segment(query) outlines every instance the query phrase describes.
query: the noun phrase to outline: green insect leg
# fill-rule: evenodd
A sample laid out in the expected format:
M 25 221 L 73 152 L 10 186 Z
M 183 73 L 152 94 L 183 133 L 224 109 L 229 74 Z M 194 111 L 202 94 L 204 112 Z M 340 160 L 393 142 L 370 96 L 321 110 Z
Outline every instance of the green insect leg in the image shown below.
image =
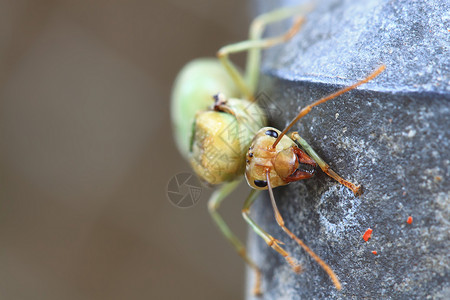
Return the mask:
M 246 249 L 239 239 L 235 236 L 223 219 L 217 211 L 221 203 L 237 186 L 240 182 L 240 179 L 232 182 L 224 184 L 222 187 L 214 192 L 208 202 L 208 208 L 211 215 L 213 219 L 223 234 L 227 239 L 234 247 L 238 253 L 245 261 L 255 272 L 256 278 L 255 286 L 253 291 L 255 295 L 261 295 L 261 274 L 260 270 L 254 262 L 247 256 Z
M 301 266 L 291 257 L 289 253 L 282 248 L 279 244 L 283 244 L 282 242 L 274 238 L 269 234 L 265 231 L 250 218 L 250 208 L 253 203 L 254 202 L 259 191 L 257 190 L 252 190 L 250 194 L 246 200 L 243 207 L 242 212 L 243 217 L 246 221 L 257 234 L 264 239 L 265 242 L 276 251 L 282 255 L 297 274 L 301 272 Z
M 251 24 L 249 32 L 249 40 L 260 40 L 265 29 L 268 24 L 283 20 L 293 16 L 304 16 L 313 9 L 313 4 L 311 2 L 295 6 L 284 7 L 261 15 L 255 18 Z M 246 79 L 252 93 L 254 93 L 258 83 L 261 56 L 261 52 L 260 48 L 253 48 L 249 50 L 247 57 L 246 72 Z
M 280 36 L 272 38 L 252 40 L 248 40 L 228 45 L 223 47 L 217 52 L 217 56 L 222 63 L 245 97 L 250 100 L 254 100 L 253 93 L 256 87 L 257 82 L 251 82 L 253 83 L 246 82 L 242 75 L 237 68 L 231 61 L 229 58 L 229 54 L 255 49 L 255 53 L 263 48 L 267 48 L 286 41 L 290 39 L 299 29 L 304 20 L 303 18 L 297 18 L 292 27 L 284 34 Z M 249 73 L 260 72 L 255 68 L 259 67 L 259 63 L 255 65 L 251 64 L 252 71 Z
M 362 189 L 360 185 L 357 186 L 351 182 L 344 179 L 334 172 L 326 162 L 318 156 L 318 155 L 306 141 L 299 136 L 298 132 L 292 132 L 290 135 L 291 139 L 299 143 L 302 148 L 317 162 L 319 166 L 326 174 L 345 186 L 352 190 L 356 197 L 362 194 Z

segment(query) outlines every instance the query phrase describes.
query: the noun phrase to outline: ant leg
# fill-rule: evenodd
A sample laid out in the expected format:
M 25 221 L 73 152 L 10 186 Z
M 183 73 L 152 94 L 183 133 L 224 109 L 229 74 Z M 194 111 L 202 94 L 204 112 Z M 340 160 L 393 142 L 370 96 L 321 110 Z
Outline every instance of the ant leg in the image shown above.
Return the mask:
M 303 16 L 311 11 L 313 7 L 313 2 L 308 3 L 296 6 L 284 7 L 258 16 L 251 22 L 249 33 L 249 40 L 260 40 L 265 29 L 268 24 L 280 21 L 296 15 L 299 16 Z M 246 79 L 252 93 L 254 93 L 258 83 L 258 79 L 260 70 L 261 50 L 257 48 L 251 48 L 248 52 L 246 64 Z
M 242 210 L 242 214 L 244 219 L 259 236 L 262 237 L 267 244 L 283 256 L 296 273 L 301 273 L 301 266 L 291 257 L 289 253 L 284 250 L 279 244 L 283 244 L 282 242 L 274 238 L 265 231 L 250 218 L 250 208 L 257 196 L 259 191 L 257 190 L 252 190 L 245 202 Z
M 240 182 L 240 179 L 232 182 L 224 184 L 222 187 L 214 192 L 208 202 L 208 209 L 213 219 L 223 234 L 227 239 L 234 247 L 238 253 L 245 261 L 255 272 L 256 276 L 256 280 L 254 290 L 254 295 L 261 295 L 261 290 L 260 286 L 261 284 L 261 274 L 260 270 L 254 262 L 247 256 L 245 247 L 240 241 L 233 233 L 220 215 L 217 211 L 219 207 L 221 202 L 235 189 Z
M 300 28 L 301 24 L 304 22 L 304 18 L 297 18 L 294 23 L 292 27 L 284 34 L 280 36 L 272 38 L 264 39 L 252 40 L 248 40 L 228 45 L 223 47 L 217 52 L 217 56 L 224 66 L 241 91 L 244 96 L 250 100 L 254 100 L 253 92 L 255 88 L 254 86 L 249 86 L 249 85 L 242 76 L 237 67 L 233 64 L 229 58 L 229 54 L 234 53 L 240 52 L 252 49 L 256 49 L 267 48 L 286 41 L 296 34 Z
M 341 177 L 331 169 L 329 165 L 321 158 L 318 155 L 312 148 L 305 140 L 301 138 L 297 131 L 290 134 L 291 139 L 297 142 L 311 157 L 313 159 L 317 162 L 319 166 L 326 174 L 345 186 L 352 190 L 356 197 L 362 194 L 362 189 L 360 185 L 357 186 L 351 182 L 346 180 Z
M 283 219 L 277 207 L 274 196 L 270 180 L 269 172 L 267 170 L 266 175 L 268 186 L 269 193 L 276 220 L 279 226 L 294 240 L 322 267 L 327 273 L 335 285 L 336 289 L 341 290 L 341 285 L 337 277 L 331 268 L 316 254 L 300 239 L 295 235 L 286 227 Z

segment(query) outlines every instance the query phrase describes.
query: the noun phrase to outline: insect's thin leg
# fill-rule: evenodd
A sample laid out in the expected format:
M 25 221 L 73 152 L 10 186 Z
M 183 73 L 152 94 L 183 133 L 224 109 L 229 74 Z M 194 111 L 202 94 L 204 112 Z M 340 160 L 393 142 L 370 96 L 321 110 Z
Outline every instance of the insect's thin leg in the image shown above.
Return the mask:
M 247 255 L 246 250 L 244 246 L 241 242 L 233 233 L 217 211 L 220 205 L 221 201 L 235 189 L 240 182 L 240 179 L 232 182 L 224 184 L 220 189 L 215 191 L 208 202 L 208 208 L 211 215 L 213 219 L 223 234 L 227 239 L 234 247 L 238 253 L 245 261 L 255 272 L 256 276 L 256 280 L 254 288 L 254 295 L 261 295 L 261 274 L 260 270 L 254 262 Z
M 252 49 L 256 49 L 267 48 L 286 41 L 292 37 L 299 30 L 301 25 L 305 20 L 302 18 L 297 18 L 294 22 L 293 26 L 284 34 L 280 36 L 272 38 L 256 40 L 248 40 L 228 45 L 223 47 L 217 52 L 217 56 L 224 66 L 243 94 L 247 99 L 253 100 L 253 88 L 248 86 L 247 82 L 244 79 L 239 71 L 233 63 L 229 60 L 229 54 L 239 52 L 246 51 Z
M 272 146 L 274 149 L 278 143 L 281 139 L 295 123 L 297 123 L 299 119 L 306 115 L 310 112 L 312 108 L 327 101 L 335 98 L 342 94 L 343 94 L 373 79 L 385 70 L 386 66 L 382 65 L 372 73 L 364 79 L 352 85 L 342 89 L 338 90 L 338 91 L 320 99 L 309 105 L 303 108 L 299 113 L 282 132 L 278 137 Z
M 268 186 L 269 193 L 271 201 L 275 215 L 276 220 L 279 226 L 294 240 L 322 267 L 327 273 L 335 285 L 336 289 L 341 290 L 341 285 L 339 280 L 332 269 L 316 254 L 300 239 L 295 235 L 286 227 L 283 219 L 277 207 L 273 193 L 272 188 L 270 181 L 269 171 L 267 170 L 266 175 Z
M 302 138 L 300 136 L 297 131 L 290 134 L 291 139 L 299 143 L 304 150 L 316 161 L 319 166 L 326 174 L 345 186 L 352 190 L 356 197 L 362 194 L 362 189 L 360 185 L 357 186 L 351 182 L 346 180 L 341 177 L 331 169 L 329 165 L 321 158 L 318 155 L 310 145 Z
M 271 23 L 277 22 L 296 15 L 299 16 L 303 16 L 313 9 L 313 3 L 309 2 L 296 6 L 284 7 L 261 15 L 255 18 L 251 24 L 249 32 L 249 40 L 259 40 L 261 38 L 266 26 Z M 257 48 L 253 48 L 248 51 L 246 67 L 246 79 L 252 93 L 256 90 L 259 74 L 261 53 L 261 49 Z
M 274 238 L 265 231 L 251 219 L 250 215 L 250 208 L 253 203 L 254 202 L 259 191 L 257 190 L 252 190 L 250 194 L 246 200 L 243 207 L 242 212 L 243 217 L 246 221 L 257 234 L 264 239 L 265 242 L 271 247 L 283 256 L 296 273 L 301 273 L 301 266 L 291 257 L 289 253 L 284 250 L 279 244 L 284 244 L 278 240 Z

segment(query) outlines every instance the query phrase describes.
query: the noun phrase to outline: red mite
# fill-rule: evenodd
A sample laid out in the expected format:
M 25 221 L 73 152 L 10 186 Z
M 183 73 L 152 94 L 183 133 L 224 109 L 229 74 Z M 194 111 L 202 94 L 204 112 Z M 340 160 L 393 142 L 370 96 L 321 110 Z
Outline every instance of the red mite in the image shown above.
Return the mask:
M 373 230 L 370 228 L 364 233 L 363 238 L 366 242 L 367 242 L 370 237 L 371 239 L 371 235 Z
M 409 224 L 412 224 L 413 220 L 412 216 L 409 216 L 406 222 Z
M 371 252 L 375 255 L 377 255 L 377 251 L 373 251 Z

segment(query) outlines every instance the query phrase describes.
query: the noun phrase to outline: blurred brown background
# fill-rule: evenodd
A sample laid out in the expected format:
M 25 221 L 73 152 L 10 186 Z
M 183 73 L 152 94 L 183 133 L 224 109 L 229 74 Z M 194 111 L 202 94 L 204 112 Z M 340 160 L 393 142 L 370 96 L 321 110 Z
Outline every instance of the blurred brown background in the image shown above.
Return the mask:
M 171 133 L 169 111 L 171 85 L 179 69 L 192 58 L 213 55 L 220 46 L 246 38 L 250 17 L 248 4 L 241 1 L 174 0 L 166 1 L 123 1 L 16 0 L 0 2 L 0 299 L 238 299 L 244 296 L 245 270 L 244 264 L 214 226 L 207 212 L 206 203 L 209 191 L 205 189 L 199 204 L 189 209 L 179 209 L 170 204 L 166 196 L 166 186 L 170 178 L 180 172 L 190 170 L 175 148 Z M 224 205 L 221 211 L 241 237 L 245 237 L 245 226 L 239 211 L 247 190 L 243 189 Z

